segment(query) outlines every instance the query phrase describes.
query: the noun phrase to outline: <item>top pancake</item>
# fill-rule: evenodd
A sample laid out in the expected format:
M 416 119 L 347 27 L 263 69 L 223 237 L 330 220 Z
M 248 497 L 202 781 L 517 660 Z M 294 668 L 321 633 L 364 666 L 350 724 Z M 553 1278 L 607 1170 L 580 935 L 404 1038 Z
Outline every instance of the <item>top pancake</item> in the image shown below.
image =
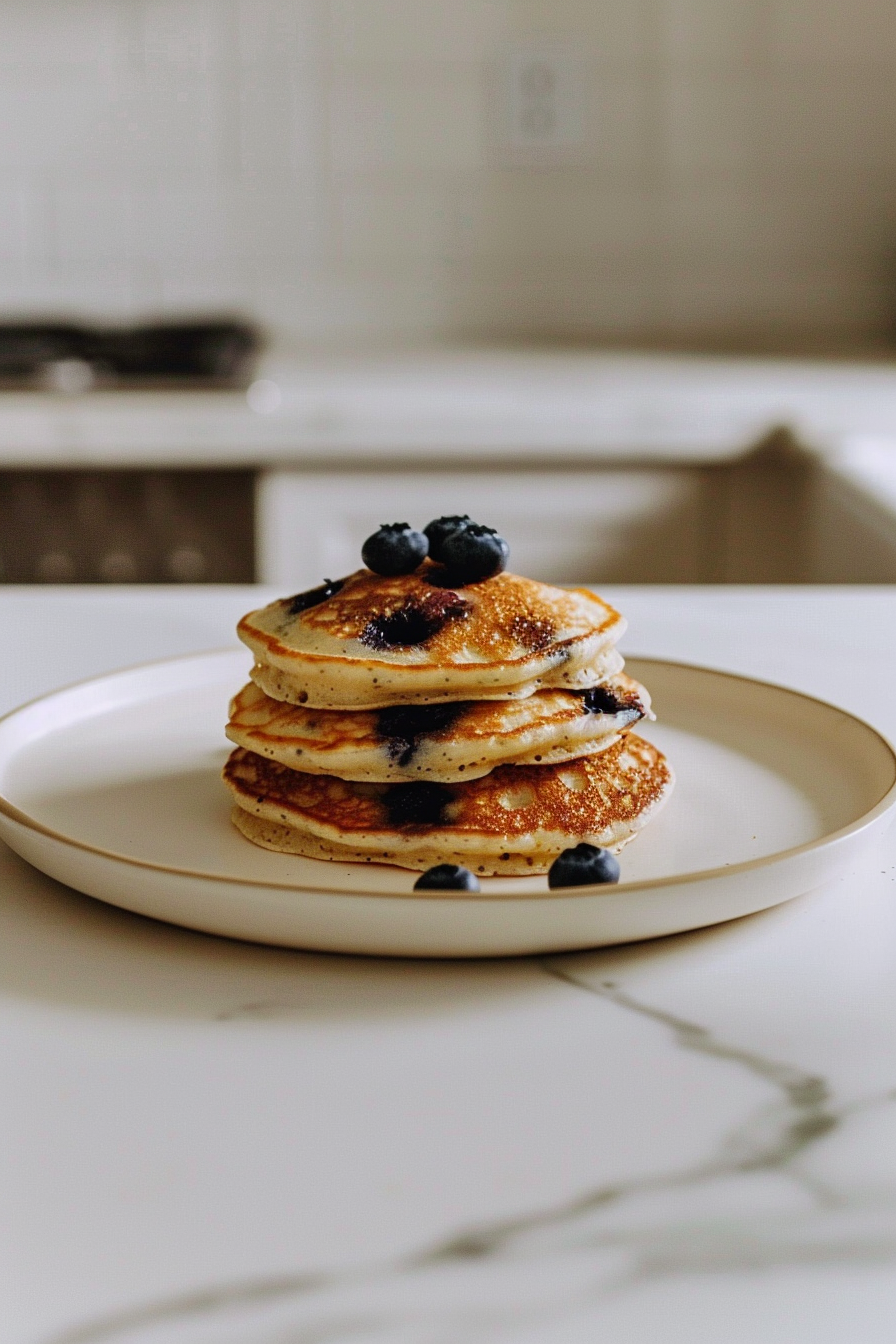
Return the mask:
M 543 687 L 586 690 L 620 670 L 623 661 L 612 647 L 625 630 L 625 621 L 614 609 L 586 589 L 563 590 L 506 572 L 481 582 L 451 589 L 437 585 L 438 568 L 428 563 L 413 574 L 387 578 L 361 570 L 347 577 L 332 594 L 307 607 L 308 595 L 280 599 L 240 620 L 237 633 L 257 657 L 252 679 L 272 698 L 312 707 L 346 710 L 403 704 L 482 699 L 504 700 L 528 696 Z

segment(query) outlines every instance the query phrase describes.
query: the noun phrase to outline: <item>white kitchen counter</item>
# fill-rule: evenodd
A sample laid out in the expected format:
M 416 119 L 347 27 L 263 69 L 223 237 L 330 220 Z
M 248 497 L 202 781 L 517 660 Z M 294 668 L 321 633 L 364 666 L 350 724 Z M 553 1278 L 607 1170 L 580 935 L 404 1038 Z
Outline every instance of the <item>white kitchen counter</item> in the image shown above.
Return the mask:
M 0 394 L 0 468 L 246 468 L 258 472 L 255 495 L 256 575 L 266 582 L 300 585 L 350 564 L 374 514 L 431 515 L 431 501 L 456 497 L 544 551 L 526 555 L 528 568 L 549 578 L 570 574 L 679 582 L 805 578 L 823 581 L 888 581 L 896 572 L 896 363 L 712 356 L 601 351 L 447 348 L 362 355 L 266 354 L 249 392 L 164 393 Z M 60 550 L 79 574 L 100 577 L 106 553 L 141 554 L 143 532 L 167 555 L 159 517 L 132 518 L 124 534 L 102 538 L 63 522 L 46 536 L 36 534 L 24 561 L 0 555 L 8 573 L 38 576 Z M 221 576 L 214 525 L 192 501 L 202 557 Z M 785 474 L 797 443 L 809 472 Z M 7 546 L 14 551 L 17 519 L 5 514 Z M 741 458 L 756 475 L 751 485 L 737 476 Z M 17 495 L 11 485 L 4 508 L 15 512 Z M 779 449 L 750 457 L 759 444 Z M 51 487 L 29 479 L 26 485 L 43 492 Z M 89 496 L 95 481 L 74 486 Z M 112 498 L 108 481 L 99 496 Z
M 419 465 L 428 461 L 568 460 L 723 461 L 739 454 L 777 426 L 786 425 L 810 446 L 824 452 L 851 434 L 896 438 L 896 366 L 868 363 L 598 352 L 447 349 L 400 354 L 304 357 L 270 353 L 258 369 L 259 388 L 250 397 L 236 392 L 174 393 L 0 394 L 0 465 L 254 466 L 394 460 Z
M 232 943 L 144 921 L 61 888 L 3 850 L 0 860 L 0 1336 L 3 1344 L 436 1344 L 686 1344 L 890 1344 L 896 1330 L 896 837 L 840 885 L 726 927 L 618 950 L 498 963 L 427 964 L 304 954 Z M 896 737 L 896 591 L 879 589 L 629 589 L 609 593 L 630 618 L 629 650 L 694 660 L 770 677 L 838 701 Z M 129 662 L 228 643 L 234 618 L 259 596 L 254 590 L 29 590 L 0 590 L 2 708 L 62 682 Z

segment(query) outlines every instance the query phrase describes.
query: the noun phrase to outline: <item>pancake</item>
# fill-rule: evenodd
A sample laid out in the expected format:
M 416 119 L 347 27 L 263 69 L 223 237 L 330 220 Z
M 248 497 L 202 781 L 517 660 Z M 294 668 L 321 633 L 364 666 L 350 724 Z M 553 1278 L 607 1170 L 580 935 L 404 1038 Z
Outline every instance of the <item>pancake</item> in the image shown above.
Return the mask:
M 562 849 L 583 840 L 618 852 L 636 834 L 667 797 L 674 781 L 671 769 L 659 749 L 632 732 L 604 752 L 563 764 L 499 767 L 480 779 L 453 785 L 426 783 L 383 785 L 346 782 L 333 776 L 304 774 L 236 747 L 223 772 L 236 804 L 232 820 L 247 838 L 266 848 L 318 858 L 393 864 L 422 871 L 436 863 L 457 862 L 485 875 L 542 874 Z
M 385 578 L 364 570 L 310 592 L 278 600 L 240 620 L 237 633 L 257 658 L 251 677 L 272 698 L 312 707 L 352 711 L 410 703 L 524 698 L 545 687 L 585 690 L 619 671 L 623 662 L 613 646 L 625 629 L 625 620 L 611 607 L 587 589 L 563 590 L 505 572 L 458 589 L 439 586 L 439 568 L 428 562 L 412 574 Z
M 236 744 L 287 767 L 315 774 L 331 774 L 350 781 L 396 782 L 426 779 L 445 783 L 476 779 L 503 763 L 532 764 L 562 761 L 608 749 L 635 723 L 650 712 L 647 690 L 626 675 L 618 674 L 596 690 L 578 693 L 544 689 L 522 700 L 458 702 L 424 705 L 402 705 L 379 710 L 344 711 L 311 709 L 272 699 L 251 682 L 232 701 L 226 735 Z

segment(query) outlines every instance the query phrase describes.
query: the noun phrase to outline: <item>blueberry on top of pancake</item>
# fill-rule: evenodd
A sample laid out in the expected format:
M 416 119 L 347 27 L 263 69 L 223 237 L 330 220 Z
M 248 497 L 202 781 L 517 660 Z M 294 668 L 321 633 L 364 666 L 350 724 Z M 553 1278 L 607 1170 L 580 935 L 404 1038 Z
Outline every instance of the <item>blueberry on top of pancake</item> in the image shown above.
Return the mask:
M 481 582 L 505 570 L 509 554 L 509 545 L 494 529 L 472 523 L 452 531 L 445 537 L 441 547 L 441 557 L 445 567 L 444 576 L 439 579 L 441 583 L 464 585 Z
M 362 548 L 362 558 L 366 566 L 378 575 L 389 576 L 413 572 L 427 555 L 429 546 L 428 538 L 422 533 L 414 530 L 405 522 L 384 524 L 366 540 Z

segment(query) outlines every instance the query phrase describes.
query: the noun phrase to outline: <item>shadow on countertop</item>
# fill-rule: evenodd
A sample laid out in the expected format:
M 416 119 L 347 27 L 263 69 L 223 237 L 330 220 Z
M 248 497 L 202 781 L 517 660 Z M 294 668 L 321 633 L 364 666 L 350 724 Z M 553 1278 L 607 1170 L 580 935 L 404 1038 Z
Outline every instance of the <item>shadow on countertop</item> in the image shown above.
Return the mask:
M 108 1013 L 225 1022 L 344 1021 L 410 1017 L 481 1007 L 484 1000 L 556 992 L 533 960 L 449 961 L 402 960 L 305 952 L 237 941 L 176 927 L 103 904 L 44 876 L 0 843 L 0 996 L 44 1002 L 48 1005 Z
M 351 1022 L 423 1017 L 479 1011 L 490 1002 L 557 994 L 558 980 L 545 972 L 544 957 L 440 960 L 366 957 L 303 951 L 238 941 L 173 926 L 105 904 L 44 876 L 0 843 L 0 997 L 104 1014 L 226 1023 Z M 668 962 L 673 975 L 688 975 L 732 944 L 746 953 L 757 939 L 764 945 L 770 924 L 787 926 L 810 915 L 811 894 L 782 907 L 705 929 L 640 943 L 552 955 L 551 962 L 590 977 L 633 973 L 638 967 L 647 975 Z

